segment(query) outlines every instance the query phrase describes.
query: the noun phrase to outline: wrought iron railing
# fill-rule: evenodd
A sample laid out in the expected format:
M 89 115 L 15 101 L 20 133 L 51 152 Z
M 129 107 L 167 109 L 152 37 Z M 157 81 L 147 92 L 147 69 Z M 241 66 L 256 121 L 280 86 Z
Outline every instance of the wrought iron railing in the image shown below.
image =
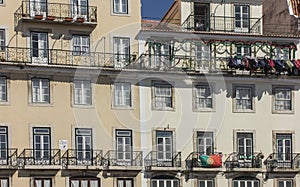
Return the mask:
M 71 4 L 55 3 L 47 3 L 31 1 L 22 1 L 22 3 L 20 7 L 16 10 L 15 15 L 15 24 L 17 24 L 20 19 L 29 18 L 40 20 L 56 21 L 75 22 L 80 22 L 82 23 L 87 22 L 91 22 L 96 23 L 97 21 L 97 7 L 95 6 L 88 6 Z
M 0 149 L 0 166 L 17 166 L 18 162 L 17 164 L 17 159 L 18 155 L 17 154 L 17 149 L 15 148 L 8 148 L 6 149 Z
M 194 15 L 192 14 L 188 16 L 188 18 L 183 22 L 182 27 L 185 29 L 197 31 L 212 31 L 229 32 L 246 33 L 250 33 L 261 34 L 261 29 L 262 19 L 260 18 L 245 18 L 242 20 L 238 20 L 237 21 L 235 17 L 223 16 L 209 16 L 211 17 L 200 15 Z
M 151 169 L 151 167 L 181 167 L 181 152 L 164 152 L 152 151 L 148 153 L 144 159 L 145 166 L 146 170 Z
M 229 170 L 235 168 L 261 168 L 262 166 L 262 160 L 264 157 L 264 155 L 260 152 L 254 153 L 249 155 L 245 154 L 241 154 L 236 152 L 229 154 L 225 161 L 225 166 L 227 170 Z
M 68 149 L 62 156 L 62 163 L 63 167 L 72 166 L 101 166 L 102 164 L 102 150 L 86 149 L 85 150 L 81 149 Z
M 24 149 L 20 155 L 18 156 L 19 164 L 20 167 L 24 167 L 26 165 L 61 165 L 61 153 L 60 149 Z
M 300 154 L 298 153 L 271 153 L 264 162 L 268 171 L 272 171 L 274 169 L 299 169 L 300 167 Z
M 222 167 L 222 153 L 215 153 L 207 154 L 199 152 L 193 152 L 189 154 L 185 161 L 187 170 L 190 170 L 194 168 L 218 168 Z
M 110 166 L 142 166 L 142 151 L 123 151 L 109 150 L 104 156 L 104 162 L 103 164 L 105 168 L 108 168 Z

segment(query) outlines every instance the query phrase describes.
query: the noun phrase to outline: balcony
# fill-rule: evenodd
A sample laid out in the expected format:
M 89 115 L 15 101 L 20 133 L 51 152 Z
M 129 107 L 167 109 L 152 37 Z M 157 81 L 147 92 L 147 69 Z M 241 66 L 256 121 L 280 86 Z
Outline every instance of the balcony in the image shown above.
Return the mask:
M 264 162 L 265 166 L 266 164 L 267 171 L 272 172 L 298 172 L 300 167 L 300 154 L 298 153 L 271 153 Z
M 200 15 L 195 15 L 191 14 L 187 18 L 182 25 L 182 28 L 189 30 L 195 31 L 218 32 L 222 32 L 243 33 L 260 34 L 263 32 L 261 31 L 262 19 L 260 18 L 251 18 L 240 20 L 236 20 L 236 18 L 234 17 L 222 16 L 212 16 L 208 17 Z
M 69 25 L 71 24 L 78 25 L 87 25 L 95 27 L 97 23 L 97 7 L 93 6 L 84 6 L 68 4 L 56 3 L 48 3 L 29 1 L 22 1 L 21 5 L 14 14 L 15 24 L 16 28 L 21 21 L 36 22 L 53 23 L 65 24 Z
M 17 153 L 17 149 L 13 148 L 9 148 L 7 149 L 1 149 L 0 152 L 0 169 L 17 169 L 18 165 L 17 158 L 18 157 Z
M 132 151 L 128 152 L 124 151 L 109 150 L 104 156 L 104 159 L 103 166 L 105 170 L 110 170 L 110 171 L 114 170 L 118 171 L 118 170 L 137 171 L 143 170 L 142 169 L 142 152 L 140 151 Z
M 0 62 L 6 62 L 37 65 L 43 66 L 44 65 L 60 66 L 87 67 L 91 67 L 112 68 L 118 70 L 124 69 L 136 60 L 137 56 L 134 54 L 105 53 L 99 52 L 86 52 L 65 50 L 55 49 L 34 49 L 30 48 L 10 47 L 5 47 L 6 50 L 0 51 Z
M 52 169 L 57 170 L 61 169 L 61 151 L 58 149 L 24 149 L 20 155 L 18 157 L 19 164 L 19 168 L 26 169 L 40 169 L 44 170 L 47 169 L 51 170 Z
M 62 159 L 62 164 L 64 169 L 88 169 L 92 169 L 97 170 L 102 169 L 102 150 L 95 150 L 91 149 L 87 150 L 77 149 L 69 149 L 63 154 Z
M 186 158 L 185 163 L 186 161 L 186 170 L 191 171 L 215 171 L 217 172 L 222 170 L 222 154 L 220 153 L 210 154 L 208 155 L 203 153 L 197 152 L 193 152 Z
M 181 152 L 163 152 L 151 151 L 144 159 L 145 166 L 145 170 L 150 171 L 177 171 L 181 170 Z
M 257 171 L 261 171 L 262 165 L 262 160 L 264 157 L 264 156 L 261 152 L 257 153 L 254 153 L 250 155 L 241 154 L 234 152 L 236 153 L 232 153 L 226 158 L 225 162 L 225 166 L 227 171 L 252 171 L 250 172 Z

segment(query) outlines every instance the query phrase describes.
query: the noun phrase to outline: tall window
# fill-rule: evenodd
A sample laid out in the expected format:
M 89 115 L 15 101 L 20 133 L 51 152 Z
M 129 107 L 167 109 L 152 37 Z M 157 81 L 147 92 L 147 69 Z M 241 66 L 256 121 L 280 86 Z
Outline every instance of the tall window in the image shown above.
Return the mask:
M 7 100 L 7 81 L 6 77 L 0 77 L 0 102 L 6 102 Z
M 259 187 L 259 180 L 255 179 L 250 179 L 252 178 L 246 179 L 247 178 L 243 179 L 234 179 L 233 182 L 233 187 Z
M 0 0 L 0 4 L 4 4 L 4 0 Z
M 172 92 L 172 86 L 171 84 L 163 83 L 154 83 L 154 108 L 164 109 L 173 108 L 173 104 L 172 97 L 173 99 Z
M 250 26 L 249 19 L 250 18 L 249 11 L 249 6 L 237 5 L 235 5 L 235 31 L 238 32 L 249 32 L 249 24 Z
M 293 180 L 278 180 L 278 182 L 277 186 L 280 187 L 293 187 Z
M 117 155 L 117 159 L 120 160 L 129 161 L 131 160 L 132 150 L 132 131 L 130 130 L 116 130 L 116 141 Z
M 292 111 L 292 89 L 288 87 L 286 88 L 280 87 L 282 88 L 279 87 L 275 88 L 274 89 L 274 93 L 275 101 L 274 106 L 275 104 L 275 111 Z
M 156 142 L 157 156 L 157 160 L 164 161 L 169 161 L 172 159 L 173 149 L 173 133 L 170 131 L 156 131 Z
M 76 128 L 75 131 L 75 139 L 77 156 L 78 162 L 80 162 L 82 164 L 89 164 L 91 160 L 92 156 L 92 129 L 88 128 Z
M 34 187 L 52 187 L 52 180 L 48 178 L 35 178 L 34 181 Z
M 204 44 L 197 44 L 196 47 L 196 57 L 198 68 L 199 68 L 203 70 L 204 70 L 209 68 L 210 56 L 211 55 L 209 46 Z
M 195 85 L 195 94 L 194 105 L 196 110 L 207 109 L 213 109 L 213 94 L 210 86 L 208 85 Z
M 35 103 L 50 103 L 50 86 L 49 79 L 44 79 L 34 78 L 31 80 L 32 84 L 32 102 Z
M 125 178 L 118 178 L 117 181 L 117 187 L 133 187 L 133 179 Z
M 74 50 L 73 54 L 76 55 L 81 55 L 89 53 L 90 44 L 90 40 L 89 36 L 79 35 L 73 35 L 73 52 Z
M 36 32 L 31 32 L 31 47 L 32 59 L 33 63 L 40 64 L 47 64 L 48 62 L 48 33 Z
M 77 105 L 91 105 L 92 103 L 92 96 L 91 85 L 90 81 L 86 81 L 80 80 L 82 81 L 74 81 L 74 104 Z
M 199 180 L 199 186 L 197 187 L 214 187 L 214 181 L 212 180 Z
M 34 158 L 36 163 L 43 164 L 50 164 L 50 159 L 51 143 L 51 139 L 50 128 L 44 127 L 46 128 L 42 128 L 38 127 L 39 128 L 34 127 L 33 130 L 33 140 Z
M 239 155 L 239 159 L 244 160 L 251 160 L 253 155 L 253 133 L 251 133 L 237 132 L 237 151 Z
M 113 0 L 113 12 L 117 14 L 128 14 L 128 0 Z
M 9 179 L 5 178 L 0 178 L 0 187 L 9 187 Z
M 0 50 L 4 50 L 5 48 L 5 36 L 6 38 L 5 34 L 5 30 L 4 29 L 0 29 Z M 1 0 L 0 0 L 0 4 L 1 4 Z
M 277 159 L 279 163 L 279 167 L 290 167 L 289 161 L 290 163 L 292 159 L 292 134 L 276 134 L 276 141 Z M 283 164 L 280 164 L 281 163 Z
M 250 86 L 246 86 L 247 85 L 243 86 L 235 86 L 235 111 L 239 112 L 243 112 L 252 111 L 253 109 L 253 96 L 254 86 L 248 85 Z
M 202 154 L 209 155 L 214 153 L 214 149 L 213 132 L 197 132 L 197 152 L 198 152 Z
M 8 164 L 7 162 L 8 152 L 7 154 L 8 144 L 8 136 L 7 127 L 5 127 L 1 126 L 0 129 L 0 163 L 3 164 Z
M 130 58 L 130 38 L 126 38 L 114 37 L 113 39 L 114 57 L 114 63 L 115 67 L 120 68 L 122 68 L 128 64 L 129 64 Z
M 131 85 L 132 84 L 123 82 L 121 83 L 114 83 L 114 106 L 119 107 L 131 107 Z
M 97 178 L 71 178 L 70 181 L 70 187 L 100 187 L 100 180 Z
M 151 179 L 151 187 L 179 187 L 179 180 L 177 179 Z

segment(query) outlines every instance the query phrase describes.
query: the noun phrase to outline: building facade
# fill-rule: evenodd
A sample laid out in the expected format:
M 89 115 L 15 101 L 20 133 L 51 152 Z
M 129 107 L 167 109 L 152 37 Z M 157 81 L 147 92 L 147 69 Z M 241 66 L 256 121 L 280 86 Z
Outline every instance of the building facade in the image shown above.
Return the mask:
M 297 6 L 297 1 L 282 1 L 285 18 L 291 20 L 290 30 L 282 32 L 269 29 L 273 23 L 265 1 L 256 0 L 248 1 L 199 1 L 177 0 L 170 8 L 161 22 L 141 20 L 140 2 L 132 0 L 112 0 L 108 1 L 82 0 L 61 1 L 47 0 L 14 1 L 0 0 L 0 15 L 8 17 L 0 22 L 0 187 L 16 187 L 20 186 L 39 187 L 193 187 L 295 187 L 300 185 L 299 174 L 300 153 L 298 143 L 300 130 L 298 126 L 300 87 L 299 81 L 300 57 L 298 50 L 299 38 L 295 23 Z M 287 14 L 288 9 L 295 15 Z

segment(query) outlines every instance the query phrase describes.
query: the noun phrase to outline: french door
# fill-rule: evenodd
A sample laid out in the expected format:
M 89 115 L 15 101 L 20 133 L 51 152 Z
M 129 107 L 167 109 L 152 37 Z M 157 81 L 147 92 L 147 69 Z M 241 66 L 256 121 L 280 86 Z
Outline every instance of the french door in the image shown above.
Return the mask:
M 198 153 L 208 155 L 213 154 L 213 133 L 211 132 L 198 132 L 197 135 L 197 152 L 200 152 Z
M 122 161 L 131 162 L 132 156 L 132 142 L 131 131 L 127 130 L 117 130 L 116 134 L 117 148 L 117 159 L 118 161 Z
M 34 141 L 33 147 L 35 163 L 40 164 L 50 164 L 51 150 L 50 128 L 33 128 L 33 143 Z
M 81 17 L 87 19 L 88 15 L 88 0 L 72 0 L 71 5 L 72 3 L 72 10 L 73 16 L 74 18 Z
M 251 162 L 253 158 L 253 134 L 251 133 L 237 133 L 237 146 L 238 156 L 239 160 L 242 160 Z
M 92 130 L 90 129 L 85 129 L 77 128 L 76 131 L 76 146 L 77 160 L 78 164 L 91 164 L 92 156 Z
M 48 35 L 47 33 L 31 32 L 31 51 L 32 63 L 41 64 L 47 64 L 48 62 Z
M 30 0 L 29 3 L 30 16 L 33 17 L 37 16 L 35 15 L 43 16 L 44 19 L 47 13 L 47 0 Z
M 120 38 L 114 37 L 114 57 L 114 66 L 117 68 L 122 68 L 128 64 L 129 64 L 130 56 L 130 39 L 128 38 Z
M 250 19 L 249 6 L 236 5 L 235 8 L 235 31 L 238 32 L 249 32 Z
M 291 165 L 290 166 L 292 159 L 292 135 L 290 134 L 277 134 L 276 137 L 277 159 L 279 163 L 278 167 L 290 167 Z M 282 165 L 279 164 L 282 163 Z
M 172 132 L 168 131 L 157 131 L 156 134 L 156 138 L 157 156 L 157 160 L 160 161 L 172 161 L 172 151 L 173 147 Z

